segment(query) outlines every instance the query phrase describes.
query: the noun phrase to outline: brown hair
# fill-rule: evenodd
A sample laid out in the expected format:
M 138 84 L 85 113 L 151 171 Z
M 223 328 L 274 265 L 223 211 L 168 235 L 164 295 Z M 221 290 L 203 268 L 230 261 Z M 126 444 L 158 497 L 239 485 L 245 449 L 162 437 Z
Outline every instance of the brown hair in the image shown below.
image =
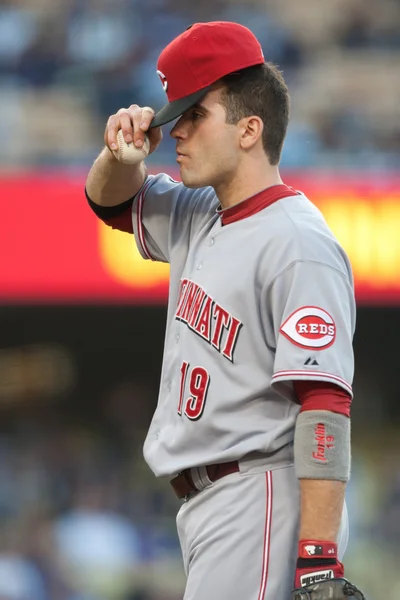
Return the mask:
M 271 165 L 277 165 L 279 162 L 289 120 L 290 100 L 288 89 L 282 74 L 274 64 L 268 62 L 262 65 L 257 65 L 226 76 L 220 80 L 224 87 L 221 97 L 221 103 L 226 111 L 226 123 L 235 125 L 240 119 L 254 115 L 260 117 L 264 124 L 262 140 L 264 149 Z

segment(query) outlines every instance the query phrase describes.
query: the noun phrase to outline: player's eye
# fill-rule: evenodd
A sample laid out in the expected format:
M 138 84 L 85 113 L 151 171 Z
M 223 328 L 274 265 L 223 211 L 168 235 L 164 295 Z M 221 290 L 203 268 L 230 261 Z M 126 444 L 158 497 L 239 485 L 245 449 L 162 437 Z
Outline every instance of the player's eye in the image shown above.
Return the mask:
M 201 113 L 197 111 L 192 111 L 192 113 L 191 117 L 193 121 L 195 121 L 199 119 L 203 116 L 202 113 Z

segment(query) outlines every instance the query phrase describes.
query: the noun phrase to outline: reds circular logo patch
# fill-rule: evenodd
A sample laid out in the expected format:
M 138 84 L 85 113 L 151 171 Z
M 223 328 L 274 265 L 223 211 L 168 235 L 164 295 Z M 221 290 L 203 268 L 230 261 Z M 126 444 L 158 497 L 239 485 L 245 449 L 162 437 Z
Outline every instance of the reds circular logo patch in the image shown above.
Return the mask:
M 280 331 L 289 341 L 302 348 L 313 350 L 317 350 L 326 349 L 334 343 L 336 335 L 336 326 L 332 317 L 323 309 L 316 307 L 302 307 L 291 314 L 285 322 L 281 325 Z

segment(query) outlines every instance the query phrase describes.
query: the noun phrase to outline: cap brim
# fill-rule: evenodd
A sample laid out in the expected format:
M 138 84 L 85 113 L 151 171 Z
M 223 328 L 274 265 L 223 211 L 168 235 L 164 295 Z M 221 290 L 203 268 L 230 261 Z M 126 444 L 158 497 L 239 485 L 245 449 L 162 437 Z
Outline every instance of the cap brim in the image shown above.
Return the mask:
M 150 128 L 158 127 L 174 120 L 195 104 L 206 95 L 212 86 L 208 86 L 183 98 L 170 102 L 157 112 L 150 125 Z

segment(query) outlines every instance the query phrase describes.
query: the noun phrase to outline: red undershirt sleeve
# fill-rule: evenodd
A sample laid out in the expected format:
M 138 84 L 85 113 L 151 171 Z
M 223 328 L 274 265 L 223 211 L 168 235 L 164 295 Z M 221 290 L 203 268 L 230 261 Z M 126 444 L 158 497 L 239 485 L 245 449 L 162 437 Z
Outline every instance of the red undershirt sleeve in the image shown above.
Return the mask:
M 311 410 L 326 410 L 350 417 L 351 397 L 346 391 L 335 384 L 309 380 L 307 381 L 293 381 L 294 389 L 298 399 L 298 402 L 301 406 L 300 412 Z

